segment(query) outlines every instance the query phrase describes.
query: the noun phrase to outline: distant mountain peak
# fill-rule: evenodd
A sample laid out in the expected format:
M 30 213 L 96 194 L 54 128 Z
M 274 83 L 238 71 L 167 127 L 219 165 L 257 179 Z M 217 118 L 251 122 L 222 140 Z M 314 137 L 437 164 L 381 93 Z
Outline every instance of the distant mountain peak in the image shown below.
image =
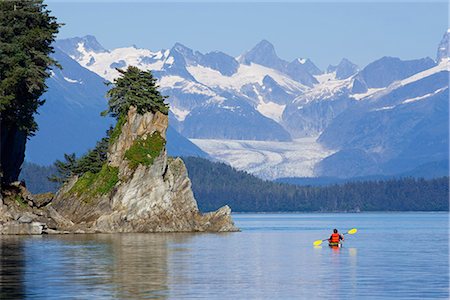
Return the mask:
M 188 59 L 193 57 L 194 55 L 194 51 L 190 48 L 178 42 L 177 41 L 171 49 L 171 53 L 175 51 L 179 53 Z
M 56 40 L 54 45 L 70 56 L 75 58 L 79 58 L 80 54 L 78 50 L 78 46 L 82 45 L 85 51 L 91 51 L 97 53 L 110 52 L 102 46 L 93 35 L 85 35 L 87 36 L 62 39 Z
M 438 47 L 436 60 L 438 63 L 442 61 L 443 59 L 448 58 L 446 59 L 450 58 L 450 27 L 443 36 L 443 37 Z
M 265 39 L 262 39 L 258 44 L 257 43 L 253 49 L 257 48 L 266 49 L 274 50 L 274 45 L 272 43 Z
M 91 35 L 87 35 L 81 38 L 81 39 L 87 42 L 90 46 L 105 50 L 106 50 L 98 41 L 95 36 Z
M 329 73 L 336 72 L 336 78 L 339 79 L 346 79 L 350 77 L 358 72 L 358 66 L 346 58 L 342 58 L 340 62 L 337 66 L 330 65 L 327 69 L 328 74 Z
M 77 37 L 72 40 L 76 41 L 78 43 L 82 42 L 86 50 L 91 50 L 95 52 L 108 52 L 108 50 L 103 47 L 98 41 L 95 36 L 91 35 L 88 35 L 78 38 Z M 69 40 L 71 39 L 66 39 Z
M 249 64 L 254 63 L 279 70 L 283 70 L 288 63 L 278 57 L 275 50 L 273 44 L 268 41 L 264 39 L 257 44 L 249 51 L 244 54 L 240 57 L 240 62 L 248 65 Z
M 307 86 L 311 87 L 318 82 L 312 74 L 320 74 L 320 70 L 308 59 L 302 58 L 298 58 L 289 63 L 286 67 L 286 73 L 293 79 Z
M 436 64 L 434 60 L 430 58 L 426 58 L 411 60 L 402 60 L 396 57 L 385 56 L 369 64 L 356 75 L 353 88 L 353 92 L 359 93 L 367 91 L 368 88 L 383 88 L 388 86 L 395 81 L 404 79 L 418 73 L 434 67 Z
M 181 51 L 191 51 L 193 50 L 183 44 L 179 42 L 176 42 L 172 48 L 173 49 L 175 49 Z
M 196 53 L 190 48 L 178 42 L 174 44 L 174 45 L 170 51 L 171 55 L 174 57 L 177 62 L 182 64 L 183 65 L 195 65 L 198 63 L 199 57 L 201 54 L 197 52 Z M 180 60 L 180 55 L 183 59 Z
M 289 65 L 291 67 L 296 65 L 299 66 L 311 75 L 318 75 L 322 74 L 322 71 L 308 58 L 296 58 L 298 59 L 294 59 Z
M 342 58 L 339 64 L 339 65 L 346 64 L 353 64 L 351 61 L 344 57 L 345 58 Z
M 239 63 L 232 57 L 220 51 L 215 51 L 204 54 L 200 56 L 200 63 L 205 66 L 209 67 L 220 72 L 222 74 L 227 76 L 231 76 L 236 72 L 239 67 Z

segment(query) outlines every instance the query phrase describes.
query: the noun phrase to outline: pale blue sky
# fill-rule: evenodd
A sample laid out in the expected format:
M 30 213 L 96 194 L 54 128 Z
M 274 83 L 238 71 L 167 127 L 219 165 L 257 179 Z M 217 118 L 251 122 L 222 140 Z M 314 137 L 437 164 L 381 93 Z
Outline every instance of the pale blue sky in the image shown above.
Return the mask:
M 448 26 L 448 18 L 449 10 L 447 1 L 408 2 L 404 1 L 388 2 L 362 1 L 358 2 L 328 1 L 307 2 L 294 0 L 276 3 L 269 1 L 195 1 L 167 1 L 160 3 L 150 0 L 144 0 L 129 2 L 117 0 L 89 1 L 85 0 L 71 1 L 48 0 L 47 4 L 60 21 L 66 24 L 60 31 L 59 38 L 63 38 L 93 34 L 98 40 L 107 49 L 133 45 L 154 50 L 170 48 L 175 42 L 180 42 L 191 48 L 204 52 L 219 50 L 235 56 L 251 48 L 262 39 L 266 39 L 273 43 L 279 56 L 289 61 L 297 57 L 309 57 L 321 68 L 325 68 L 329 64 L 336 64 L 343 56 L 362 66 L 382 56 L 396 56 L 406 60 L 428 56 L 435 58 L 437 46 Z

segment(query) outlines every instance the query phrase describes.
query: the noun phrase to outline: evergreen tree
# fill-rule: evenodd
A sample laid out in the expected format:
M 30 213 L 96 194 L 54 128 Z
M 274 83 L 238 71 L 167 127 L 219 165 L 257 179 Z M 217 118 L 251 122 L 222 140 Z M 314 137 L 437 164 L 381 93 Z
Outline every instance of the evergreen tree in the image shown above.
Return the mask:
M 54 164 L 55 169 L 56 167 L 56 174 L 52 174 L 54 175 L 48 177 L 48 181 L 49 180 L 53 182 L 62 183 L 66 181 L 69 178 L 74 175 L 74 171 L 76 167 L 77 162 L 75 153 L 71 153 L 73 154 L 64 154 L 64 157 L 65 161 L 57 160 Z
M 86 172 L 96 173 L 100 171 L 103 165 L 107 159 L 107 153 L 109 145 L 109 135 L 108 137 L 103 138 L 97 143 L 95 148 L 89 151 L 82 157 L 78 160 L 73 171 L 74 175 L 80 175 Z
M 138 68 L 130 65 L 126 70 L 117 69 L 122 75 L 114 80 L 114 87 L 109 90 L 107 94 L 109 98 L 109 109 L 101 114 L 104 115 L 110 114 L 110 115 L 117 118 L 127 113 L 130 106 L 134 106 L 140 114 L 151 111 L 152 112 L 160 112 L 167 115 L 169 110 L 168 106 L 164 101 L 167 97 L 162 95 L 158 90 L 157 79 L 153 77 L 151 71 L 143 71 Z
M 97 143 L 95 148 L 89 151 L 79 159 L 76 158 L 75 154 L 64 154 L 64 161 L 58 160 L 53 164 L 56 170 L 56 174 L 48 178 L 52 182 L 64 183 L 71 177 L 77 175 L 81 175 L 87 172 L 98 173 L 107 159 L 107 153 L 109 145 L 109 135 L 112 130 L 107 130 L 107 137 L 103 138 Z
M 36 132 L 37 126 L 33 116 L 36 112 L 38 107 L 45 102 L 40 98 L 46 88 L 45 81 L 49 76 L 48 69 L 57 63 L 48 56 L 53 50 L 51 44 L 54 40 L 60 26 L 44 5 L 42 0 L 12 1 L 1 0 L 0 5 L 0 116 L 1 138 L 1 184 L 8 184 L 17 180 L 24 157 L 26 140 Z

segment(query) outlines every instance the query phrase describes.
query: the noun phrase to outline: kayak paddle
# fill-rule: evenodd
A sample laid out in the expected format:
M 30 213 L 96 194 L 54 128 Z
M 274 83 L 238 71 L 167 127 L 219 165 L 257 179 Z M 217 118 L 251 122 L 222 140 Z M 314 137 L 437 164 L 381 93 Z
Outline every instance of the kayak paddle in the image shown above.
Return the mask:
M 323 241 L 327 241 L 329 239 L 326 239 L 322 240 L 318 240 L 314 241 L 313 245 L 316 246 L 317 246 L 321 245 Z M 351 229 L 348 232 L 344 233 L 343 234 L 343 235 L 348 234 L 350 234 L 351 235 L 356 233 L 357 231 L 357 229 L 355 228 Z

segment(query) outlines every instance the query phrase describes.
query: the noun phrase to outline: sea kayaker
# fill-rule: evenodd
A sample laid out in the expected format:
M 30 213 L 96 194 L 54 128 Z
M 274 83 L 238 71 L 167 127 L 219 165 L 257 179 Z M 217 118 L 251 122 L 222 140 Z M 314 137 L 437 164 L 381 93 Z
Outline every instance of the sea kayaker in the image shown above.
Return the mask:
M 331 246 L 339 246 L 341 239 L 342 241 L 344 240 L 344 236 L 340 234 L 339 234 L 337 229 L 333 229 L 333 232 L 329 239 L 328 239 L 330 247 Z

